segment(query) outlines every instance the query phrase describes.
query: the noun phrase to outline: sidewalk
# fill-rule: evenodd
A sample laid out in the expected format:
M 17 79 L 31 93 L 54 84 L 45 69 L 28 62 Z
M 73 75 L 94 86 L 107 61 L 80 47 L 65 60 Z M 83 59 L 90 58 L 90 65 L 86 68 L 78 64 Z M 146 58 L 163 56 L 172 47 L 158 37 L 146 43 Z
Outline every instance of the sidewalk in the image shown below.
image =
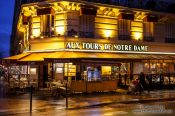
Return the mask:
M 128 95 L 124 93 L 127 91 L 121 90 L 117 90 L 117 93 L 115 94 L 89 94 L 78 94 L 74 96 L 68 98 L 68 110 L 72 110 L 88 108 L 103 106 L 111 104 L 118 104 L 116 103 L 124 104 L 143 103 L 147 102 L 166 101 L 170 101 L 175 100 L 175 90 L 157 91 L 151 91 L 148 95 L 146 91 L 145 94 L 141 95 Z M 18 96 L 10 98 L 0 98 L 0 104 L 1 102 L 0 109 L 0 115 L 16 114 L 29 113 L 30 109 L 29 108 L 29 94 L 26 94 L 22 96 Z M 49 111 L 51 112 L 57 110 L 66 110 L 65 105 L 65 98 L 54 98 L 39 99 L 41 98 L 37 96 L 33 96 L 33 108 L 32 112 L 42 112 Z

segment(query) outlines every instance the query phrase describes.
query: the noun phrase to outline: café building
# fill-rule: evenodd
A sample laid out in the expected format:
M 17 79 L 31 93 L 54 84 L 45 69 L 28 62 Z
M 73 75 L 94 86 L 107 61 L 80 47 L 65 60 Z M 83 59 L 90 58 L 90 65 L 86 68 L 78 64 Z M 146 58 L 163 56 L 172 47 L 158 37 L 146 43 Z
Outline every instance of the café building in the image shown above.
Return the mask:
M 114 91 L 118 86 L 119 79 L 122 79 L 120 84 L 127 85 L 142 72 L 146 74 L 152 74 L 156 75 L 163 74 L 166 76 L 171 74 L 172 84 L 174 80 L 175 62 L 175 35 L 174 31 L 175 29 L 174 14 L 136 8 L 131 8 L 113 4 L 114 5 L 95 2 L 90 2 L 83 0 L 76 1 L 68 0 L 59 0 L 55 1 L 49 0 L 51 1 L 40 2 L 36 2 L 22 5 L 18 19 L 16 28 L 17 32 L 11 44 L 12 52 L 14 55 L 4 59 L 5 64 L 9 67 L 12 75 L 17 75 L 14 70 L 18 69 L 20 73 L 18 75 L 22 78 L 26 78 L 32 82 L 37 82 L 36 87 L 46 87 L 48 82 L 53 81 L 68 82 L 71 92 Z

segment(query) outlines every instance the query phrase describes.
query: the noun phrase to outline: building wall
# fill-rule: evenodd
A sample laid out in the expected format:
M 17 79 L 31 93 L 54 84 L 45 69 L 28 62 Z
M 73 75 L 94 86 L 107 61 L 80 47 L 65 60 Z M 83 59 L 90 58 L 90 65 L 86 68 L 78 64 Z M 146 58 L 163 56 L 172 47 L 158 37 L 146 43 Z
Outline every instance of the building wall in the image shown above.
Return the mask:
M 90 12 L 90 14 L 86 10 L 85 14 L 82 14 L 81 9 L 84 8 L 81 3 L 71 2 L 72 3 L 66 2 L 56 2 L 50 7 L 54 12 L 51 11 L 50 13 L 37 15 L 37 9 L 43 9 L 43 7 L 36 4 L 32 4 L 24 5 L 22 8 L 23 15 L 20 14 L 17 27 L 18 32 L 14 39 L 12 43 L 13 53 L 17 54 L 24 51 L 33 50 L 54 50 L 64 48 L 65 44 L 64 41 L 80 41 L 89 42 L 116 43 L 141 44 L 149 46 L 149 51 L 174 52 L 174 49 L 173 49 L 175 41 L 174 27 L 168 27 L 165 25 L 170 24 L 174 25 L 173 18 L 174 14 L 169 14 L 144 10 L 134 9 L 129 9 L 125 7 L 112 7 L 108 5 L 102 5 L 96 4 L 97 9 L 97 13 Z M 134 19 L 129 19 L 121 18 L 121 13 L 128 14 L 134 14 Z M 148 21 L 146 18 L 148 13 L 158 18 L 158 21 Z M 85 3 L 85 9 L 95 9 L 93 4 Z M 171 32 L 168 39 L 168 43 L 165 43 L 167 36 L 167 32 Z M 120 35 L 122 31 L 124 39 L 120 39 Z M 41 5 L 45 6 L 50 5 L 46 2 Z M 124 35 L 126 34 L 129 29 L 129 35 Z M 147 27 L 144 26 L 146 21 Z M 25 16 L 26 21 L 23 20 Z M 146 36 L 148 40 L 145 39 L 145 35 Z M 22 49 L 20 45 L 23 45 Z M 13 49 L 17 47 L 19 49 Z

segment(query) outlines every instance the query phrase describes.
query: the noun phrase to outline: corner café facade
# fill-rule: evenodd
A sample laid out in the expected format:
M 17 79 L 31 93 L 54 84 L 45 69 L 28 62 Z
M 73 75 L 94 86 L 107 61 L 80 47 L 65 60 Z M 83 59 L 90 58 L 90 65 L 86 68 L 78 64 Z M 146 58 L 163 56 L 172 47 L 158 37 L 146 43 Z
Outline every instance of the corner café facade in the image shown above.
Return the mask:
M 71 92 L 82 92 L 105 91 L 111 91 L 116 89 L 119 78 L 121 75 L 123 85 L 125 83 L 123 78 L 126 76 L 127 80 L 126 84 L 130 84 L 130 77 L 137 78 L 139 73 L 143 72 L 146 74 L 172 74 L 171 77 L 174 78 L 175 64 L 175 50 L 173 44 L 164 45 L 166 44 L 154 43 L 132 42 L 110 42 L 107 40 L 102 40 L 94 41 L 96 40 L 84 41 L 77 39 L 73 38 L 74 39 L 58 39 L 53 42 L 43 42 L 44 44 L 34 41 L 31 45 L 31 50 L 21 54 L 14 56 L 9 57 L 4 59 L 9 66 L 13 69 L 17 67 L 21 69 L 20 77 L 27 78 L 32 82 L 33 81 L 37 82 L 37 87 L 46 87 L 46 82 L 51 81 L 68 81 Z M 42 41 L 47 41 L 46 39 Z

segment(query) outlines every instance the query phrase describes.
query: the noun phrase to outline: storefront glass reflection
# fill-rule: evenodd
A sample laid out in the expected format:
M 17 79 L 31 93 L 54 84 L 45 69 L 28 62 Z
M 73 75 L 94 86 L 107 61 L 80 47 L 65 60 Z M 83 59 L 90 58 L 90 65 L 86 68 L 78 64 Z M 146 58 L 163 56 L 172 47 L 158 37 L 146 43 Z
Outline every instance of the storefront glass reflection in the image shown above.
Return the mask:
M 107 80 L 115 80 L 119 78 L 119 75 L 124 76 L 125 74 L 129 74 L 130 72 L 130 63 L 117 63 L 119 64 L 115 64 L 111 66 L 87 66 L 86 69 L 85 67 L 83 72 L 82 76 L 83 74 L 83 79 L 89 81 Z
M 92 67 L 87 67 L 87 80 L 89 81 L 91 81 L 94 80 L 92 81 L 101 80 L 100 69 L 99 67 L 94 67 L 90 66 Z

